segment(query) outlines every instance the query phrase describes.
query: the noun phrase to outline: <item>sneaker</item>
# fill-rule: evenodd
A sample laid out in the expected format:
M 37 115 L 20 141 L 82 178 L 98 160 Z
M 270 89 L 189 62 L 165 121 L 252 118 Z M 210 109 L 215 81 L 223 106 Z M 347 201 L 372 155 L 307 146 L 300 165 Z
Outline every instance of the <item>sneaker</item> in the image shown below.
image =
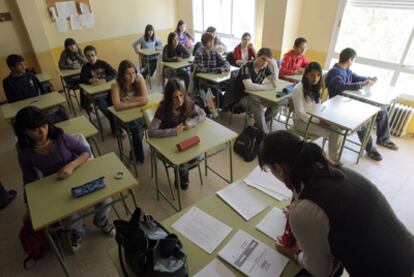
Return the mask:
M 381 161 L 382 159 L 382 157 L 380 153 L 375 149 L 373 150 L 372 150 L 367 153 L 370 158 L 376 161 Z
M 390 141 L 388 141 L 381 143 L 377 143 L 377 144 L 392 150 L 398 150 L 399 148 L 395 143 L 389 140 Z
M 76 238 L 72 236 L 71 241 L 71 247 L 73 252 L 75 252 L 80 248 L 81 242 L 82 239 L 80 238 Z
M 112 224 L 111 225 L 107 219 L 103 225 L 98 225 L 94 219 L 93 224 L 96 226 L 105 234 L 110 236 L 114 236 L 115 234 L 115 230 Z
M 187 190 L 189 185 L 189 183 L 187 182 L 181 182 L 181 189 L 183 190 Z

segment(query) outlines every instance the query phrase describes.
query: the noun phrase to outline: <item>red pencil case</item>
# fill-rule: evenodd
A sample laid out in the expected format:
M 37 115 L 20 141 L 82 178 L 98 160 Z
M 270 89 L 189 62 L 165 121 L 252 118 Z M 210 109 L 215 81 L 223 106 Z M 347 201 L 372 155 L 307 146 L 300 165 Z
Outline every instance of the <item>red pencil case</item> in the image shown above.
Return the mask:
M 178 151 L 183 151 L 196 145 L 200 143 L 200 138 L 198 136 L 194 136 L 181 142 L 176 145 Z

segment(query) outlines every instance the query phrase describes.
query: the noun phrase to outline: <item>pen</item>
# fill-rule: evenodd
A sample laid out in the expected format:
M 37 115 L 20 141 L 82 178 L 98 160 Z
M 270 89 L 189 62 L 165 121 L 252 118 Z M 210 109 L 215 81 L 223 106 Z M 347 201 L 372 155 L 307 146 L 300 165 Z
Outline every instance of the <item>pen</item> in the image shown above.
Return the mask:
M 321 110 L 319 111 L 322 112 L 323 112 L 326 107 L 327 106 L 323 106 Z

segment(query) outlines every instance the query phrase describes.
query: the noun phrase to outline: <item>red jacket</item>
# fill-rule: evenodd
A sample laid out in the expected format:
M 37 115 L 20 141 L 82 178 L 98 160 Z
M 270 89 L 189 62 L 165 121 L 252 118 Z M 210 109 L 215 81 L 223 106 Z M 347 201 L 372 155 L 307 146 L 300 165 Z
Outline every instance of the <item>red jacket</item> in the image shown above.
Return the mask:
M 296 71 L 302 68 L 304 68 L 309 64 L 309 60 L 306 55 L 295 56 L 294 51 L 293 49 L 292 49 L 284 55 L 281 64 L 279 72 L 279 77 L 283 77 L 285 75 L 294 75 Z
M 241 44 L 238 44 L 234 49 L 233 53 L 233 57 L 234 61 L 241 60 L 242 60 Z M 252 49 L 250 48 L 248 48 L 248 59 L 251 60 L 255 58 L 255 55 Z

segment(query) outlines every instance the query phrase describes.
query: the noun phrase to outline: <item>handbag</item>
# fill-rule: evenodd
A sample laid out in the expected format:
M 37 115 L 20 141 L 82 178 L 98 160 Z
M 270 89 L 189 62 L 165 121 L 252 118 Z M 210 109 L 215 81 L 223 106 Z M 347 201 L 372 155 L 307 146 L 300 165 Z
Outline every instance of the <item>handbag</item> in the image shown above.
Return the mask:
M 161 224 L 156 221 L 149 215 L 145 215 L 140 208 L 137 208 L 129 221 L 121 220 L 115 220 L 114 224 L 116 231 L 115 238 L 117 242 L 120 262 L 124 275 L 128 276 L 125 266 L 125 262 L 134 273 L 139 276 L 164 276 L 181 277 L 188 276 L 188 270 L 186 256 L 183 250 L 182 244 L 176 235 L 168 232 Z

